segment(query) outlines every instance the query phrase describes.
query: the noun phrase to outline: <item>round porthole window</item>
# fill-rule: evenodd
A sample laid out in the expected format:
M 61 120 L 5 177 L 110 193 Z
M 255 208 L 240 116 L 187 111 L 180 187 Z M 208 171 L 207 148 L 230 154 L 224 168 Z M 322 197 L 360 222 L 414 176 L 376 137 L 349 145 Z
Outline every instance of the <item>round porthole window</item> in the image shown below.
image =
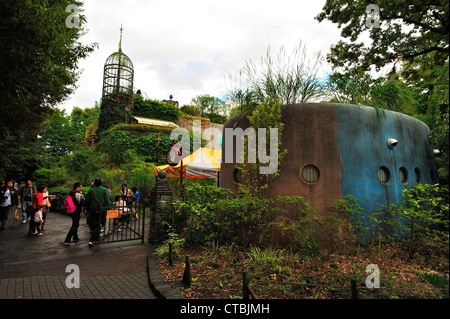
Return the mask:
M 414 176 L 417 183 L 421 183 L 421 174 L 420 169 L 416 167 L 414 170 Z
M 383 166 L 379 168 L 377 173 L 379 181 L 383 184 L 387 184 L 389 182 L 390 178 L 390 173 L 388 168 L 384 166 Z
M 399 170 L 399 179 L 402 184 L 404 184 L 404 185 L 408 183 L 408 172 L 405 167 L 401 167 Z
M 309 166 L 304 167 L 301 173 L 301 177 L 304 182 L 309 183 L 316 183 L 319 178 L 319 172 L 318 168 L 312 165 L 307 165 Z
M 239 183 L 241 183 L 242 177 L 242 173 L 240 169 L 236 168 L 235 168 L 233 172 L 233 174 L 234 182 Z

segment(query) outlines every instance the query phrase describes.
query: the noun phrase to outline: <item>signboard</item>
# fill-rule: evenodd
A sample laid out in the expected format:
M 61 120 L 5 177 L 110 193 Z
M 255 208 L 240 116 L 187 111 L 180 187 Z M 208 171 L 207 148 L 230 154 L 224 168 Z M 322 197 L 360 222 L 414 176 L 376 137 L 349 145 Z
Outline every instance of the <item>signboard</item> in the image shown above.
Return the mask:
M 119 210 L 107 210 L 107 218 L 119 218 Z

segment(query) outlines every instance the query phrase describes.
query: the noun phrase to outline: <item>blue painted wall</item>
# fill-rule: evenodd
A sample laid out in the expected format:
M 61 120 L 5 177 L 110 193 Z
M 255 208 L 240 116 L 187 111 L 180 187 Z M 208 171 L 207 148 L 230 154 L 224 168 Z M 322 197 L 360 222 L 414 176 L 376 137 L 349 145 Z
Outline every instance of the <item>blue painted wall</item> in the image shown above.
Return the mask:
M 428 138 L 429 128 L 422 122 L 409 116 L 397 112 L 385 111 L 380 117 L 374 108 L 344 104 L 334 104 L 335 114 L 338 124 L 338 134 L 337 141 L 342 160 L 342 171 L 341 192 L 343 196 L 351 194 L 362 201 L 361 205 L 364 209 L 366 216 L 372 211 L 378 210 L 383 206 L 400 202 L 403 189 L 410 188 L 417 183 L 414 172 L 417 167 L 421 173 L 421 184 L 438 182 L 433 175 L 435 170 L 433 151 Z M 380 182 L 377 172 L 383 165 L 390 171 L 390 180 L 386 185 Z M 405 185 L 400 182 L 398 172 L 401 167 L 406 168 L 408 175 L 408 181 Z M 399 144 L 393 149 L 389 149 L 387 145 L 388 138 L 395 138 Z

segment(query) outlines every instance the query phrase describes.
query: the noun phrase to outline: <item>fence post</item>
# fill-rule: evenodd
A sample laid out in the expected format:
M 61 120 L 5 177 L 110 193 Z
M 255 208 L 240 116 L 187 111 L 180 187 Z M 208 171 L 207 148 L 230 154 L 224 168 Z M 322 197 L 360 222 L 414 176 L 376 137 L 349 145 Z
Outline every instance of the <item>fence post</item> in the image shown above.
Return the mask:
M 357 281 L 355 278 L 351 278 L 351 298 L 354 299 L 359 299 L 359 294 L 358 290 Z
M 172 266 L 173 264 L 173 243 L 171 242 L 169 242 L 169 266 Z
M 190 262 L 190 257 L 188 256 L 186 256 L 185 264 L 185 268 L 183 276 L 182 282 L 186 288 L 191 286 L 191 279 Z
M 249 275 L 247 270 L 244 270 L 243 273 L 243 299 L 249 299 Z

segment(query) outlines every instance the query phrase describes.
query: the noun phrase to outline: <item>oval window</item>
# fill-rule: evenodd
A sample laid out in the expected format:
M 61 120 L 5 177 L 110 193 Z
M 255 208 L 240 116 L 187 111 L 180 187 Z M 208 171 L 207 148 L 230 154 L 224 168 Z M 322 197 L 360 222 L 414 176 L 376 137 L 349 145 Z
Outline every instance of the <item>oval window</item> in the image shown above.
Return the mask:
M 236 168 L 235 168 L 233 172 L 233 177 L 235 182 L 237 183 L 241 183 L 242 177 L 242 173 L 240 169 Z
M 312 165 L 307 165 L 309 166 L 304 167 L 301 173 L 301 176 L 302 180 L 308 183 L 316 183 L 319 178 L 319 172 L 318 168 Z
M 421 183 L 421 174 L 420 169 L 416 167 L 414 170 L 414 176 L 417 183 Z
M 402 184 L 404 184 L 404 185 L 408 183 L 408 172 L 405 167 L 401 167 L 399 170 L 399 179 Z
M 389 182 L 390 178 L 390 173 L 388 168 L 384 166 L 383 166 L 379 168 L 378 173 L 377 171 L 379 181 L 383 184 L 387 184 Z

